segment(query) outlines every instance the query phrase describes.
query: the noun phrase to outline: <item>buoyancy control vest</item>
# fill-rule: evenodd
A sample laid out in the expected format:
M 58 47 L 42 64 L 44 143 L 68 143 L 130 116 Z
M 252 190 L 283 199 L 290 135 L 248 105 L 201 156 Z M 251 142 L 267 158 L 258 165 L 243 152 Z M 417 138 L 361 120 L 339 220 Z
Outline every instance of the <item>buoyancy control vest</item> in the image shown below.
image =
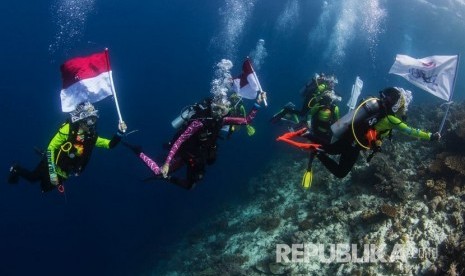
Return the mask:
M 332 104 L 328 104 L 330 105 L 325 105 L 320 107 L 316 113 L 312 116 L 311 121 L 312 130 L 318 135 L 331 135 L 331 125 L 337 120 L 336 115 L 336 105 Z
M 220 134 L 221 129 L 223 125 L 222 122 L 223 122 L 222 118 L 217 118 L 213 117 L 209 100 L 204 100 L 203 102 L 193 105 L 193 110 L 195 111 L 185 123 L 180 127 L 170 144 L 172 145 L 185 131 L 191 122 L 195 120 L 202 121 L 203 127 L 198 131 L 195 134 L 182 144 L 178 152 L 181 155 L 185 154 L 196 158 L 202 156 L 206 158 L 208 163 L 212 163 L 216 156 L 217 140 Z
M 379 119 L 387 115 L 386 110 L 381 99 L 371 97 L 363 101 L 356 109 L 352 110 L 337 121 L 331 125 L 332 136 L 332 143 L 343 137 L 347 137 L 350 133 L 352 137 L 359 145 L 367 145 L 368 143 L 365 135 L 369 129 L 374 129 L 375 124 L 379 121 Z
M 64 125 L 68 123 L 69 125 L 69 133 L 60 133 L 66 135 L 67 135 L 67 141 L 63 144 L 60 147 L 55 153 L 55 161 L 57 166 L 63 171 L 67 173 L 80 173 L 84 170 L 86 166 L 89 161 L 98 136 L 96 132 L 94 131 L 91 133 L 84 132 L 79 135 L 79 125 L 75 123 L 73 124 L 68 121 Z

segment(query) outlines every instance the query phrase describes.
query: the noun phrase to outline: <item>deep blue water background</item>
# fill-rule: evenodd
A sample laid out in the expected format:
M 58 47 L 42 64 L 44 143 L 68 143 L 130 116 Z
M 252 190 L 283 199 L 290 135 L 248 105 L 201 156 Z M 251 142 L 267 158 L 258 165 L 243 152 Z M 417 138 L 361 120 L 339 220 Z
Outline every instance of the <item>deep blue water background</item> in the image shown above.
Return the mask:
M 387 74 L 396 54 L 401 53 L 417 57 L 463 53 L 465 48 L 465 8 L 459 1 L 441 5 L 448 9 L 437 8 L 419 1 L 379 1 L 380 9 L 369 9 L 369 1 L 329 1 L 326 7 L 322 1 L 245 1 L 235 0 L 202 2 L 175 0 L 153 1 L 62 1 L 23 2 L 11 1 L 1 10 L 0 23 L 2 29 L 0 87 L 2 92 L 0 125 L 4 126 L 0 146 L 0 179 L 6 179 L 0 189 L 0 275 L 132 275 L 149 273 L 160 258 L 170 258 L 165 246 L 173 244 L 199 223 L 218 213 L 226 205 L 240 207 L 247 199 L 247 181 L 287 147 L 275 143 L 274 138 L 284 129 L 268 125 L 268 119 L 284 104 L 291 100 L 300 105 L 299 90 L 311 75 L 319 71 L 335 73 L 340 81 L 337 90 L 344 98 L 342 105 L 346 102 L 356 74 L 365 81 L 364 95 L 375 94 L 385 86 L 403 86 L 413 90 L 416 104 L 438 100 L 415 88 L 399 77 Z M 124 118 L 130 129 L 141 130 L 128 138 L 131 142 L 141 144 L 147 152 L 162 159 L 166 156 L 160 145 L 174 135 L 170 123 L 182 107 L 208 95 L 215 64 L 225 57 L 234 61 L 233 75 L 239 73 L 243 58 L 251 52 L 260 38 L 265 40 L 268 55 L 258 73 L 263 87 L 269 94 L 270 107 L 260 111 L 255 122 L 257 133 L 252 139 L 239 132 L 229 141 L 221 141 L 218 162 L 208 169 L 205 181 L 189 192 L 161 182 L 144 183 L 139 180 L 151 174 L 124 146 L 108 152 L 97 148 L 87 169 L 80 177 L 71 179 L 66 186 L 66 197 L 56 192 L 41 194 L 38 186 L 22 182 L 14 187 L 6 183 L 8 167 L 17 160 L 32 169 L 40 159 L 33 151 L 34 146 L 44 148 L 65 117 L 61 112 L 59 97 L 60 83 L 59 65 L 68 58 L 91 53 L 109 47 L 115 83 Z M 117 118 L 112 99 L 107 99 L 97 104 L 101 114 L 99 134 L 110 138 L 116 130 Z M 350 19 L 365 17 L 356 10 L 362 8 L 371 20 L 381 10 L 386 13 L 376 28 L 375 42 L 370 42 L 366 30 L 358 25 L 337 33 L 335 26 L 350 26 Z M 277 28 L 277 20 L 288 5 L 298 5 L 297 13 L 289 17 L 287 28 Z M 328 20 L 316 42 L 309 42 L 310 32 L 318 26 L 320 15 L 330 10 Z M 462 58 L 454 100 L 463 100 L 465 83 Z M 245 22 L 233 44 L 229 44 L 226 23 L 227 18 L 232 25 Z M 58 27 L 74 25 L 77 34 L 57 38 Z M 331 42 L 339 40 L 345 56 L 335 60 Z M 57 13 L 60 7 L 66 11 L 74 7 L 82 12 L 74 16 Z M 254 4 L 253 8 L 241 18 L 246 2 Z M 341 11 L 353 14 L 344 21 Z

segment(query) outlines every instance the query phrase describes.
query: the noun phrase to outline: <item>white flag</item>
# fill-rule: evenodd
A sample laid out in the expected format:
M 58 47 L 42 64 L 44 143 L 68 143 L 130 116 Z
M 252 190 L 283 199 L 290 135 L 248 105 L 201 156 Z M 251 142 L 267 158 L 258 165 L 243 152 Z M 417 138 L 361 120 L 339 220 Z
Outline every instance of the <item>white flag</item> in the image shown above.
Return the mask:
M 455 75 L 457 67 L 458 57 L 457 55 L 451 56 L 432 56 L 419 59 L 416 59 L 406 55 L 397 55 L 396 60 L 388 73 L 399 75 L 418 87 L 444 100 L 449 101 L 452 93 Z

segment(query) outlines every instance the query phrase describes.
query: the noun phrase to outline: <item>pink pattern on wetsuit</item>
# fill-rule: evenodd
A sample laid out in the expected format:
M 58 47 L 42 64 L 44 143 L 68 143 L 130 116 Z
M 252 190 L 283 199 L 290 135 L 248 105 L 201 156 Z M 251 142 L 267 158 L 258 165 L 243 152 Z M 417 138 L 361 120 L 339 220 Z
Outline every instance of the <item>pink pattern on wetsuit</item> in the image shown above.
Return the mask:
M 165 164 L 171 164 L 171 161 L 181 145 L 190 137 L 203 127 L 203 123 L 199 120 L 194 120 L 181 135 L 176 141 L 171 148 L 169 153 L 166 159 Z M 257 113 L 257 107 L 254 106 L 247 116 L 246 118 L 242 117 L 224 117 L 221 125 L 242 125 L 249 124 L 255 117 Z
M 171 162 L 174 156 L 179 148 L 182 144 L 184 142 L 190 137 L 203 127 L 203 123 L 202 122 L 198 120 L 193 120 L 186 129 L 175 142 L 172 146 L 168 155 L 166 159 L 165 164 L 171 164 Z
M 160 174 L 161 172 L 159 166 L 149 157 L 142 152 L 139 155 L 139 156 L 148 167 L 156 174 Z

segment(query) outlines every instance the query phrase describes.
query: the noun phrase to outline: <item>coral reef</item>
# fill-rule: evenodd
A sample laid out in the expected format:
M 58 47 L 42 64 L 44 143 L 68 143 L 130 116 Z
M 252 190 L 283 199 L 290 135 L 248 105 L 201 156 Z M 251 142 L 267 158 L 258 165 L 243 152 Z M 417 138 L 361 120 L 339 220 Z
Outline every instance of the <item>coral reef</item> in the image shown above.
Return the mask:
M 396 207 L 388 204 L 383 204 L 380 208 L 382 213 L 388 216 L 389 217 L 393 218 L 397 217 L 399 211 L 398 210 Z
M 398 134 L 384 143 L 382 152 L 375 155 L 370 163 L 366 163 L 366 155 L 362 155 L 350 175 L 343 179 L 336 179 L 325 170 L 318 161 L 314 161 L 314 178 L 312 187 L 309 191 L 300 189 L 301 174 L 306 169 L 306 161 L 300 154 L 282 154 L 270 163 L 263 173 L 249 181 L 249 192 L 253 195 L 247 204 L 221 212 L 217 217 L 200 225 L 173 250 L 177 252 L 164 266 L 159 266 L 156 275 L 375 275 L 461 275 L 465 273 L 465 238 L 464 234 L 465 200 L 465 147 L 456 147 L 465 144 L 465 104 L 454 104 L 445 126 L 446 131 L 440 143 L 418 141 Z M 388 261 L 369 263 L 350 261 L 346 262 L 326 261 L 316 258 L 309 258 L 302 262 L 277 262 L 277 245 L 289 245 L 289 256 L 302 253 L 295 245 L 320 244 L 327 246 L 324 257 L 330 258 L 329 245 L 348 244 L 356 247 L 352 254 L 362 257 L 367 244 L 386 249 L 381 256 Z M 444 112 L 439 107 L 412 107 L 409 122 L 424 129 L 434 129 Z M 408 254 L 396 260 L 390 253 L 400 249 Z

